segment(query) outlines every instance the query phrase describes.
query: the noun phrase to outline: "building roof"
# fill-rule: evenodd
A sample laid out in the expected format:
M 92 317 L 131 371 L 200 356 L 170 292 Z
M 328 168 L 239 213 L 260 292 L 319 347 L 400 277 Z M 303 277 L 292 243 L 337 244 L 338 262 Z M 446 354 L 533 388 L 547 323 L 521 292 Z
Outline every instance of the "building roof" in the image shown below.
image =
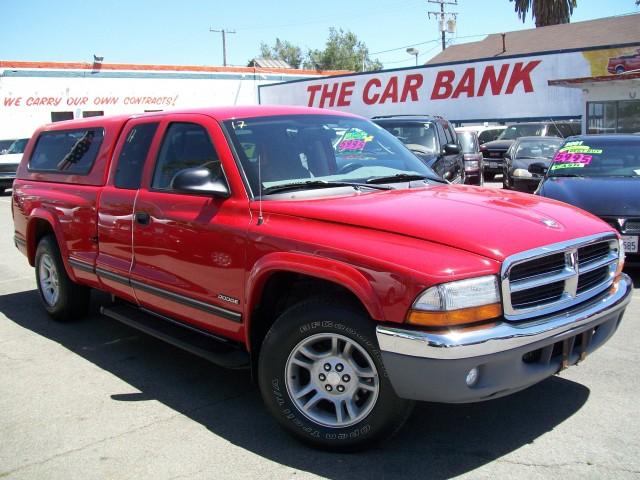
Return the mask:
M 490 34 L 484 40 L 450 46 L 427 62 L 427 65 L 472 60 L 547 52 L 631 44 L 636 43 L 640 44 L 640 14 L 630 14 L 587 21 L 549 26 L 503 33 Z
M 278 59 L 271 59 L 265 58 L 259 57 L 261 58 L 255 58 L 249 62 L 249 66 L 253 67 L 272 68 L 291 69 L 292 67 L 286 61 Z
M 108 71 L 155 71 L 166 72 L 239 73 L 251 74 L 256 73 L 263 73 L 309 75 L 326 76 L 353 73 L 346 70 L 311 70 L 276 67 L 263 68 L 259 67 L 217 66 L 171 65 L 143 64 L 98 63 L 82 62 L 50 62 L 16 61 L 0 60 L 0 70 L 20 69 L 67 70 Z

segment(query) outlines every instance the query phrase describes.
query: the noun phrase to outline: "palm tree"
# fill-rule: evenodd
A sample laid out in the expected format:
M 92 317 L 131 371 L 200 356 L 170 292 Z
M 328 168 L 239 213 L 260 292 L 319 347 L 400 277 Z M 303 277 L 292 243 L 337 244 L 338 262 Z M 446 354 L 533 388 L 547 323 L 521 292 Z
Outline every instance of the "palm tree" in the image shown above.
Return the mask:
M 524 23 L 528 12 L 530 9 L 532 17 L 535 21 L 536 27 L 552 25 L 570 22 L 570 17 L 573 13 L 573 9 L 577 7 L 577 0 L 509 0 L 515 3 L 515 11 Z

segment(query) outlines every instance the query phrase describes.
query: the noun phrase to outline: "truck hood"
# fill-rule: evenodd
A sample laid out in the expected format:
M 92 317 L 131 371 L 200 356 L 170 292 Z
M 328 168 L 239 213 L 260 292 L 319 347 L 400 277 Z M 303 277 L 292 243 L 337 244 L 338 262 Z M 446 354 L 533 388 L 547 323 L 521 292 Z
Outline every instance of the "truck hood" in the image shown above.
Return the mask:
M 276 200 L 263 202 L 263 209 L 267 222 L 269 213 L 295 216 L 325 222 L 338 223 L 397 234 L 453 247 L 500 261 L 515 253 L 550 244 L 598 233 L 614 231 L 611 227 L 590 214 L 563 203 L 531 195 L 488 188 L 457 185 L 444 185 L 419 188 L 361 193 L 351 195 L 295 200 Z
M 0 155 L 0 164 L 10 164 L 15 165 L 17 166 L 20 162 L 22 158 L 23 154 L 21 153 L 17 153 L 19 154 L 6 154 Z
M 588 211 L 596 216 L 640 216 L 640 177 L 547 177 L 540 189 L 540 195 L 565 202 Z

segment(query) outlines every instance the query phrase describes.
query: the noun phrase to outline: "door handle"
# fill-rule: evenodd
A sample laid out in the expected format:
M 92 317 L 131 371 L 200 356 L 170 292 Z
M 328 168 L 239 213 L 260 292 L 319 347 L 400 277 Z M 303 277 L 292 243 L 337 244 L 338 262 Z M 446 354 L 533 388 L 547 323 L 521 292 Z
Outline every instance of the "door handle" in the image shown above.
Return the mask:
M 150 222 L 150 216 L 148 213 L 144 212 L 136 212 L 134 216 L 135 218 L 136 223 L 137 223 L 141 225 L 148 225 Z

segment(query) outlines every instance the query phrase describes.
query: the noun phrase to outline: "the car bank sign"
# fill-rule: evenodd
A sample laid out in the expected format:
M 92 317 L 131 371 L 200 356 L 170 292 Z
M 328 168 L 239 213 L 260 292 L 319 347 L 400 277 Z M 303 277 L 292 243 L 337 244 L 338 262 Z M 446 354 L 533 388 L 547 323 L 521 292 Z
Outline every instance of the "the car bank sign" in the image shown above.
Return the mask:
M 630 48 L 612 48 L 489 59 L 465 63 L 446 64 L 322 78 L 261 86 L 259 92 L 260 104 L 289 104 L 350 111 L 368 117 L 401 114 L 426 114 L 441 115 L 453 121 L 477 121 L 497 119 L 518 119 L 556 117 L 579 117 L 582 113 L 581 92 L 547 85 L 549 80 L 606 74 L 607 60 Z

